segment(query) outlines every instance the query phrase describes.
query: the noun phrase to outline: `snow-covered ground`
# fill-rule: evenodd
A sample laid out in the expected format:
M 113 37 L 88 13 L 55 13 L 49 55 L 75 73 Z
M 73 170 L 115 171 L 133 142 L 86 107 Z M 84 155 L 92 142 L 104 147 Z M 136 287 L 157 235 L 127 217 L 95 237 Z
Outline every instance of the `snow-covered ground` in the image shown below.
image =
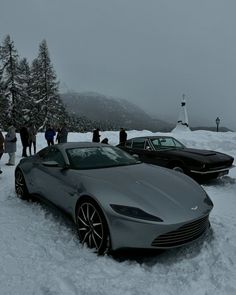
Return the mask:
M 86 248 L 82 248 L 78 241 L 73 223 L 66 217 L 42 204 L 35 202 L 27 202 L 17 199 L 14 192 L 14 167 L 5 166 L 8 156 L 4 155 L 1 161 L 3 173 L 0 178 L 0 295 L 56 295 L 60 294 L 67 295 L 83 294 L 87 295 L 98 294 L 104 295 L 159 294 L 189 294 L 193 295 L 230 294 L 236 294 L 236 168 L 231 169 L 229 175 L 203 186 L 215 204 L 211 216 L 212 231 L 206 237 L 188 246 L 156 254 L 141 253 L 138 257 L 129 255 L 124 258 L 99 257 Z M 236 157 L 236 133 L 219 133 L 203 131 L 185 132 L 174 132 L 175 137 L 190 147 L 218 150 Z M 69 133 L 69 141 L 91 141 L 92 133 L 81 134 L 75 133 Z M 118 132 L 102 132 L 102 138 L 109 137 L 109 144 L 118 144 Z M 128 131 L 128 138 L 152 133 L 148 131 Z M 42 134 L 37 135 L 37 145 L 38 149 L 47 145 Z M 20 159 L 21 151 L 21 144 L 18 136 L 17 149 L 17 163 Z

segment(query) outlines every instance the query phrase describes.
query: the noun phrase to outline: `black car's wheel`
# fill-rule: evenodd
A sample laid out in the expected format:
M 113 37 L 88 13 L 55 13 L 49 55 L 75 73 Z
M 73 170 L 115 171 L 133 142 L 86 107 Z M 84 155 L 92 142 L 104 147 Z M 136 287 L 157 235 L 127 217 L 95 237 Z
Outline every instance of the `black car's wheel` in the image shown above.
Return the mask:
M 94 249 L 99 255 L 102 255 L 109 252 L 110 248 L 110 237 L 108 228 L 106 220 L 102 211 L 96 202 L 89 198 L 86 198 L 80 202 L 77 208 L 76 221 L 79 238 L 82 244 L 86 244 L 90 248 Z
M 25 181 L 24 176 L 21 170 L 19 169 L 17 169 L 15 173 L 15 190 L 17 197 L 22 198 L 20 199 L 28 200 L 29 198 L 29 194 Z

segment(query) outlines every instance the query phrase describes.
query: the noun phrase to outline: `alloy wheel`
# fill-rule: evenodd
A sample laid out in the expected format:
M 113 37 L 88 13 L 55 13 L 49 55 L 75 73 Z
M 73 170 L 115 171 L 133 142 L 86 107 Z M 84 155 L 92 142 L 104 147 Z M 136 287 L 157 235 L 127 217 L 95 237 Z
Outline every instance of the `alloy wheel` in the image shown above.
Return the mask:
M 23 173 L 19 170 L 16 171 L 15 180 L 15 190 L 18 197 L 22 199 L 27 199 L 28 190 L 27 189 L 24 178 Z
M 88 201 L 87 202 L 83 202 L 79 207 L 77 215 L 77 223 L 79 236 L 82 244 L 86 244 L 90 248 L 94 248 L 98 253 L 102 251 L 103 252 L 104 243 L 108 242 L 107 241 L 107 237 L 108 237 L 106 228 L 104 218 L 99 211 L 100 211 L 97 207 L 97 206 Z

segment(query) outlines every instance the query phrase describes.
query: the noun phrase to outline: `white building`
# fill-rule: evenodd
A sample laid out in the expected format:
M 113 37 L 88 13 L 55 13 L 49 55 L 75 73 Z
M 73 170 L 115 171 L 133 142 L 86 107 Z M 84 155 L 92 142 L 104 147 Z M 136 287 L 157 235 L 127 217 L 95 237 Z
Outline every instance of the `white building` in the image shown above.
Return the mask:
M 191 131 L 189 127 L 189 124 L 187 111 L 185 95 L 183 94 L 181 103 L 181 107 L 180 111 L 179 116 L 176 127 L 172 130 L 172 132 L 179 131 Z

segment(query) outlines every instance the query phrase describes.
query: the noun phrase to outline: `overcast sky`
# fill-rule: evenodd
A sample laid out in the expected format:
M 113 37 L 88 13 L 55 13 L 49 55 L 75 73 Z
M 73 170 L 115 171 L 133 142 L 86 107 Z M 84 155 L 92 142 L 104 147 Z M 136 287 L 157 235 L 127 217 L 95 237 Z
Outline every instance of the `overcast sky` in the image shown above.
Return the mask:
M 0 0 L 0 32 L 1 44 L 7 33 L 11 36 L 21 57 L 27 57 L 30 61 L 37 56 L 39 43 L 46 38 L 52 61 L 63 90 L 67 89 L 77 91 L 95 91 L 106 95 L 123 98 L 135 103 L 160 118 L 167 120 L 177 121 L 182 94 L 186 94 L 190 126 L 201 125 L 210 125 L 215 126 L 215 120 L 218 115 L 222 119 L 220 124 L 236 130 L 236 17 L 236 0 L 231 0 Z

